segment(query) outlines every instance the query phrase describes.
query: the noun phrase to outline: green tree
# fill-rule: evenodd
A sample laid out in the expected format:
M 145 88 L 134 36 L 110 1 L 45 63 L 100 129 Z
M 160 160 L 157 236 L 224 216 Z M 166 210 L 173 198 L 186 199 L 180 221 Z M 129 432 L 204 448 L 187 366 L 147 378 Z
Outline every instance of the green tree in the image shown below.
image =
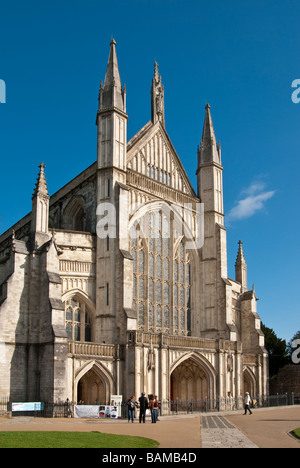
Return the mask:
M 269 374 L 270 378 L 274 378 L 277 375 L 280 368 L 289 363 L 286 340 L 277 337 L 277 336 L 273 329 L 271 329 L 262 324 L 262 330 L 265 335 L 265 346 L 269 354 Z

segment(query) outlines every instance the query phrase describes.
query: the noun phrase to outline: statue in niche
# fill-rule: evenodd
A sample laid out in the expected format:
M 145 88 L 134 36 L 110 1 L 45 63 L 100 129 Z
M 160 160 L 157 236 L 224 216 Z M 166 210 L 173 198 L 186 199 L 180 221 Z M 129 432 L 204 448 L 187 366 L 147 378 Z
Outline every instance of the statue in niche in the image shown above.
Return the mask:
M 156 92 L 156 108 L 157 114 L 161 114 L 162 112 L 162 95 L 161 88 L 158 88 Z
M 148 371 L 154 370 L 155 368 L 155 355 L 154 350 L 151 345 L 148 351 L 147 363 L 147 367 Z
M 227 358 L 227 371 L 229 372 L 233 372 L 233 356 L 230 354 Z

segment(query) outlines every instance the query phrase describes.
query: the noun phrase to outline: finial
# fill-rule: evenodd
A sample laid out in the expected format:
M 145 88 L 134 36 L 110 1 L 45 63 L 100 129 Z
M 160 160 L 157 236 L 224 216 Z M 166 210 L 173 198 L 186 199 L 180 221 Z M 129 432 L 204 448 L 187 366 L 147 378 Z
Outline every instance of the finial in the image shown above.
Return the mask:
M 116 43 L 115 39 L 112 38 L 110 42 L 110 47 L 112 45 L 116 45 Z
M 207 103 L 205 107 L 205 109 L 210 109 L 211 107 L 209 103 Z

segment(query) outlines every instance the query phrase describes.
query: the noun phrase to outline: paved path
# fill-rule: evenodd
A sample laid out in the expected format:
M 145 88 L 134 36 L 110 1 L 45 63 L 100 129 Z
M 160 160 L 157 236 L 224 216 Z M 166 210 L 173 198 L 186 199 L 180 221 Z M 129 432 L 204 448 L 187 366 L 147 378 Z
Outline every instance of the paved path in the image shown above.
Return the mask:
M 223 416 L 219 415 L 212 415 L 208 416 L 201 416 L 201 436 L 202 448 L 259 448 L 257 446 Z
M 20 417 L 10 419 L 0 418 L 0 437 L 2 431 L 72 431 L 87 432 L 96 431 L 115 434 L 147 437 L 159 441 L 159 448 L 185 448 L 190 449 L 201 448 L 269 448 L 273 447 L 282 448 L 300 448 L 300 442 L 289 435 L 290 430 L 300 427 L 300 406 L 285 407 L 285 408 L 254 410 L 252 415 L 243 416 L 242 412 L 199 414 L 161 417 L 157 424 L 152 424 L 148 420 L 146 424 L 132 423 L 122 420 L 60 419 L 48 419 Z
M 296 439 L 289 434 L 293 429 L 300 428 L 300 406 L 294 406 L 292 407 L 280 407 L 276 409 L 253 410 L 253 415 L 249 415 L 245 416 L 241 414 L 227 414 L 226 417 L 229 422 L 235 425 L 250 439 L 261 448 L 300 448 L 300 440 Z

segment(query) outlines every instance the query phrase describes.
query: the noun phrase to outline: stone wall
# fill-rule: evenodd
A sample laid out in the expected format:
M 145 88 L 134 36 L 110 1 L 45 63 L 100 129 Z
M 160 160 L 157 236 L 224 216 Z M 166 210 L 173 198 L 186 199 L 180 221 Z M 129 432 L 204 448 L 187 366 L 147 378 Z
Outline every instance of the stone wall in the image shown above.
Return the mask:
M 287 365 L 280 369 L 277 376 L 274 380 L 270 381 L 270 394 L 272 395 L 276 394 L 293 393 L 300 395 L 300 365 Z

